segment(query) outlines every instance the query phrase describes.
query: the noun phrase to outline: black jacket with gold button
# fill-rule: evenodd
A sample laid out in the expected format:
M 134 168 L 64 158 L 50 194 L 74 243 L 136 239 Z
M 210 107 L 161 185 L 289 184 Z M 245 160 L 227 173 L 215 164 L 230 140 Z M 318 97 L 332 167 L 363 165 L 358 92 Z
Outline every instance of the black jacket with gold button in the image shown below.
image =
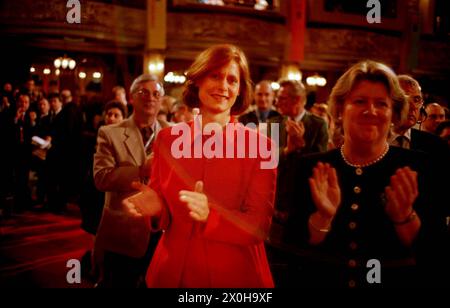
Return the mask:
M 437 281 L 434 274 L 444 274 L 445 258 L 449 245 L 443 208 L 450 201 L 444 197 L 445 189 L 437 180 L 436 169 L 437 162 L 428 160 L 426 154 L 391 146 L 385 157 L 373 165 L 362 168 L 358 168 L 348 165 L 343 159 L 339 150 L 334 150 L 324 153 L 311 155 L 289 163 L 291 187 L 285 197 L 289 214 L 283 240 L 300 251 L 298 261 L 301 265 L 300 278 L 317 285 L 368 286 L 366 275 L 371 268 L 367 268 L 367 261 L 373 259 L 380 261 L 381 267 L 381 286 L 405 285 L 416 286 L 431 279 L 439 285 L 443 280 Z M 394 225 L 385 212 L 386 201 L 385 188 L 390 182 L 390 178 L 399 167 L 407 166 L 418 172 L 419 195 L 414 204 L 414 208 L 421 220 L 421 228 L 412 247 L 404 247 L 398 238 Z M 326 238 L 320 245 L 313 247 L 308 244 L 309 233 L 308 222 L 309 217 L 316 209 L 311 197 L 308 181 L 312 174 L 312 168 L 319 162 L 328 163 L 336 169 L 341 192 L 341 203 Z

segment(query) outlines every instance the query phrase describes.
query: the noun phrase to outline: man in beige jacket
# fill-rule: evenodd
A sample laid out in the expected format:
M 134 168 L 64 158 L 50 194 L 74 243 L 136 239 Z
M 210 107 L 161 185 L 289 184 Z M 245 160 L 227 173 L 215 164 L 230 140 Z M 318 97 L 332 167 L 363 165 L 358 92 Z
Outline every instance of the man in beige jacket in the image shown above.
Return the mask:
M 101 191 L 106 192 L 104 208 L 95 243 L 94 252 L 94 259 L 100 271 L 101 286 L 110 287 L 145 287 L 144 277 L 154 249 L 159 238 L 159 234 L 152 233 L 148 221 L 144 218 L 133 217 L 128 214 L 122 203 L 123 199 L 139 192 L 131 186 L 133 182 L 147 183 L 151 170 L 152 155 L 151 150 L 152 144 L 160 130 L 169 125 L 156 119 L 165 91 L 156 76 L 144 74 L 135 79 L 131 86 L 130 91 L 133 101 L 134 112 L 131 117 L 118 124 L 101 127 L 98 133 L 97 142 L 97 148 L 94 158 L 94 179 L 96 187 Z

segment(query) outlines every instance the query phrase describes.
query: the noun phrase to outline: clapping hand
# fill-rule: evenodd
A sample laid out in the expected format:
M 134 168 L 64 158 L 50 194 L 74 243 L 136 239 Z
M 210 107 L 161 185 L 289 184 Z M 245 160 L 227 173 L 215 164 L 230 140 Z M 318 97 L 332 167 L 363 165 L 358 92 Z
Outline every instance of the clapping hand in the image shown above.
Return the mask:
M 22 107 L 19 107 L 16 112 L 16 116 L 15 119 L 16 121 L 21 120 L 24 116 L 26 112 L 26 109 Z
M 323 218 L 332 219 L 336 213 L 341 201 L 341 191 L 337 179 L 336 170 L 327 163 L 324 164 L 320 162 L 313 169 L 313 175 L 309 178 L 309 182 L 313 200 L 319 213 Z
M 305 144 L 304 138 L 305 128 L 302 122 L 296 122 L 292 120 L 288 119 L 286 122 L 287 142 L 287 152 L 289 153 L 297 149 L 302 148 Z
M 123 204 L 131 215 L 136 217 L 149 216 L 154 216 L 159 214 L 161 210 L 162 206 L 162 201 L 157 193 L 152 189 L 146 185 L 139 182 L 134 182 L 131 184 L 134 189 L 141 191 L 140 192 L 123 200 Z
M 185 202 L 187 206 L 190 211 L 189 213 L 192 218 L 197 221 L 202 222 L 206 222 L 209 215 L 210 210 L 209 209 L 208 200 L 207 196 L 203 192 L 203 181 L 197 181 L 195 185 L 194 191 L 181 190 L 179 193 L 179 197 L 180 201 Z
M 413 212 L 413 205 L 418 195 L 417 172 L 413 171 L 408 167 L 402 167 L 404 168 L 399 168 L 391 178 L 390 185 L 385 188 L 385 192 L 387 199 L 386 212 L 390 219 L 395 222 L 400 222 L 405 220 Z

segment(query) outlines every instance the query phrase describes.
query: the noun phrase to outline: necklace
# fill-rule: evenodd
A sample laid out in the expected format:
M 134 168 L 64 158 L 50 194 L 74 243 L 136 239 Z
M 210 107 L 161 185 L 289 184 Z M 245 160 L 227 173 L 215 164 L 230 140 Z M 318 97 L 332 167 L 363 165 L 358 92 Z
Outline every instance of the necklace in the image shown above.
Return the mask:
M 362 164 L 354 164 L 347 160 L 347 159 L 344 154 L 344 145 L 341 146 L 340 151 L 341 155 L 343 159 L 346 164 L 352 167 L 358 168 L 362 168 L 367 167 L 376 163 L 383 159 L 389 150 L 389 145 L 390 144 L 386 143 L 384 152 L 378 157 L 375 159 L 369 162 Z

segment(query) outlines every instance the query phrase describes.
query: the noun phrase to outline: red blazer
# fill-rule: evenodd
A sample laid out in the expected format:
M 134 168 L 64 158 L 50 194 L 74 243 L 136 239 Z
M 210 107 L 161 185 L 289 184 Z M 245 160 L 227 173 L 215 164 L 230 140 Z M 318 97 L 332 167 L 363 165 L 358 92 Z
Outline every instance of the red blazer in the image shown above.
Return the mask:
M 276 167 L 272 169 L 261 169 L 260 164 L 263 160 L 258 153 L 257 158 L 174 158 L 171 152 L 172 143 L 180 136 L 171 136 L 172 127 L 160 132 L 154 146 L 155 157 L 152 170 L 151 187 L 159 193 L 166 205 L 161 218 L 161 226 L 165 230 L 156 250 L 149 268 L 146 279 L 149 287 L 251 287 L 259 288 L 274 287 L 265 251 L 264 244 L 271 222 L 276 184 Z M 193 190 L 197 180 L 204 181 L 204 192 L 207 196 L 210 207 L 210 213 L 206 223 L 196 222 L 191 218 L 186 204 L 179 201 L 179 190 Z M 253 138 L 258 136 L 258 132 L 245 128 L 241 125 L 232 124 L 236 133 L 246 131 Z M 226 139 L 223 132 L 221 137 L 227 145 L 233 142 Z M 269 142 L 266 137 L 259 135 L 263 142 Z M 235 150 L 238 142 L 234 141 Z M 246 150 L 250 143 L 246 142 Z M 190 128 L 194 127 L 191 121 Z

